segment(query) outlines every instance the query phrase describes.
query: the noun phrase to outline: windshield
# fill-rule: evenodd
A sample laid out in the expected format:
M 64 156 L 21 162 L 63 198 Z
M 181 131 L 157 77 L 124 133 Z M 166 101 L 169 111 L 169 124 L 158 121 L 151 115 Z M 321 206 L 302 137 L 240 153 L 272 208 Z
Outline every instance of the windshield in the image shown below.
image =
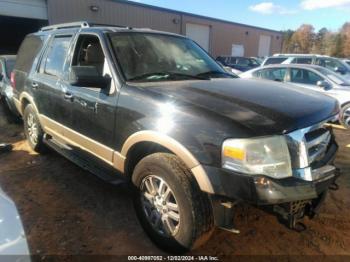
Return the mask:
M 323 67 L 316 68 L 317 72 L 318 71 L 329 79 L 333 82 L 339 85 L 346 86 L 350 86 L 350 81 L 343 78 L 343 77 L 336 73 L 328 69 Z
M 11 73 L 13 70 L 15 64 L 15 60 L 6 60 L 6 74 L 9 79 L 11 74 Z
M 227 73 L 224 69 L 196 44 L 192 40 L 176 36 L 150 33 L 126 32 L 119 33 L 111 34 L 111 41 L 115 54 L 127 81 L 141 81 L 145 82 L 154 81 L 184 80 L 197 79 L 207 80 L 213 77 L 234 77 Z

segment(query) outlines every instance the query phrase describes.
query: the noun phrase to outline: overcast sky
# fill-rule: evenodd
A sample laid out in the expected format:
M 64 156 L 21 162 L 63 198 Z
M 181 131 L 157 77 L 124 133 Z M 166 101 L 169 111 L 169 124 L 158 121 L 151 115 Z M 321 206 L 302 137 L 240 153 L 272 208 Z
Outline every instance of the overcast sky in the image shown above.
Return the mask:
M 135 0 L 133 1 L 157 6 L 198 14 L 231 21 L 278 30 L 295 29 L 303 23 L 308 23 L 314 25 L 315 29 L 318 30 L 323 27 L 333 30 L 340 28 L 344 22 L 350 21 L 350 0 L 269 0 L 265 1 L 253 0 Z

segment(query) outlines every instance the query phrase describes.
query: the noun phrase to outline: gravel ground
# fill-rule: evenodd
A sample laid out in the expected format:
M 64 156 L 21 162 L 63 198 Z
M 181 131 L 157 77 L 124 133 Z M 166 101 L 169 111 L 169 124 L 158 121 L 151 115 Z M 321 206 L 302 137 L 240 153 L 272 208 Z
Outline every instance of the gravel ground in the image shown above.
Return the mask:
M 114 186 L 107 184 L 53 152 L 40 156 L 30 150 L 24 138 L 21 125 L 7 124 L 0 110 L 0 142 L 11 142 L 14 146 L 13 152 L 0 156 L 0 183 L 5 192 L 15 201 L 23 221 L 31 252 L 41 258 L 50 255 L 166 255 L 150 242 L 137 221 L 132 205 L 131 197 L 126 186 Z M 313 220 L 304 219 L 308 229 L 301 233 L 291 231 L 279 223 L 274 216 L 252 207 L 242 206 L 237 209 L 236 224 L 241 233 L 236 235 L 220 230 L 216 230 L 211 240 L 204 246 L 192 253 L 194 255 L 212 255 L 221 258 L 232 258 L 232 255 L 255 255 L 259 258 L 271 255 L 330 255 L 334 258 L 345 259 L 345 257 L 333 257 L 339 255 L 350 255 L 350 132 L 336 128 L 336 135 L 340 148 L 336 162 L 343 172 L 338 182 L 341 189 L 329 193 L 320 215 Z

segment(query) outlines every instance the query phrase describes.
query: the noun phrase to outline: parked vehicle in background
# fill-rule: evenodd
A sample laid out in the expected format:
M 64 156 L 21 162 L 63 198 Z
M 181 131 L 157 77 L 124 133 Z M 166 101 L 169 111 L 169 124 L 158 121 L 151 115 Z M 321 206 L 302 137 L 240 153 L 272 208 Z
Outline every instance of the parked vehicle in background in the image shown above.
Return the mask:
M 241 80 L 227 73 L 206 52 L 190 39 L 180 35 L 143 29 L 93 25 L 86 22 L 49 26 L 26 37 L 20 48 L 14 72 L 15 98 L 17 107 L 23 116 L 25 134 L 32 149 L 41 153 L 46 144 L 79 165 L 111 183 L 128 182 L 132 183 L 135 210 L 142 226 L 153 241 L 164 250 L 178 253 L 195 248 L 208 240 L 215 226 L 234 233 L 239 233 L 233 222 L 235 205 L 241 201 L 262 207 L 271 207 L 291 229 L 297 228 L 299 220 L 306 215 L 313 217 L 324 199 L 329 188 L 339 176 L 333 163 L 338 147 L 331 129 L 324 124 L 338 115 L 338 102 L 327 96 L 304 93 L 291 88 L 281 88 L 280 84 L 264 81 Z
M 223 56 L 218 56 L 216 60 L 220 62 L 224 65 L 240 71 L 243 72 L 247 71 L 260 66 L 260 63 L 254 58 L 239 57 Z
M 266 58 L 262 64 L 262 66 L 273 64 L 308 64 L 317 65 L 328 69 L 341 75 L 346 78 L 350 78 L 350 66 L 342 60 L 337 58 L 326 56 L 321 55 L 299 54 L 275 54 L 274 56 Z
M 241 78 L 252 78 L 263 79 L 287 83 L 304 88 L 322 93 L 337 99 L 341 107 L 341 110 L 339 120 L 346 128 L 350 128 L 350 80 L 345 79 L 341 76 L 326 68 L 313 65 L 304 65 L 294 64 L 286 65 L 283 64 L 279 65 L 271 65 L 249 71 L 240 75 Z
M 259 64 L 260 67 L 261 65 L 265 59 L 264 57 L 250 57 L 250 59 L 252 59 L 258 64 Z
M 6 261 L 30 261 L 30 255 L 28 246 L 20 216 L 14 203 L 0 188 L 0 258 L 2 258 Z
M 350 59 L 343 59 L 344 62 L 350 66 Z
M 12 55 L 2 55 L 4 56 L 0 56 L 0 97 L 1 101 L 0 101 L 6 108 L 12 116 L 8 116 L 14 120 L 18 120 L 19 113 L 18 112 L 15 106 L 13 99 L 13 89 L 11 85 L 11 73 L 14 67 L 16 60 L 16 56 Z

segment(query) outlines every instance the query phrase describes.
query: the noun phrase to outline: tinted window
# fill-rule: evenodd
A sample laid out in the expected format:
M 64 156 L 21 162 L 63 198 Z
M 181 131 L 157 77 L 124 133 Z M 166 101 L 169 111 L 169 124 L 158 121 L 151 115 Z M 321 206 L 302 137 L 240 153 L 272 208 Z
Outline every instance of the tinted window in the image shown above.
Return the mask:
M 312 58 L 295 58 L 292 63 L 297 64 L 312 64 Z
M 13 71 L 15 64 L 15 60 L 7 60 L 6 63 L 6 73 L 8 78 L 10 78 L 11 72 Z
M 269 58 L 265 61 L 264 65 L 275 64 L 280 64 L 287 60 L 287 58 L 282 58 L 272 57 L 274 58 Z
M 239 65 L 245 66 L 249 66 L 250 64 L 250 60 L 246 58 L 238 58 L 236 63 Z
M 20 71 L 27 72 L 27 73 L 30 71 L 35 58 L 38 54 L 43 44 L 43 38 L 42 38 L 38 36 L 31 35 L 31 36 L 26 37 L 21 46 L 18 52 L 17 59 L 15 66 L 15 69 Z
M 0 75 L 2 75 L 3 71 L 3 64 L 1 60 L 0 61 Z
M 284 68 L 272 68 L 274 69 L 269 69 L 261 70 L 260 76 L 261 78 L 270 80 L 283 82 L 286 74 L 286 69 Z
M 71 37 L 56 37 L 52 42 L 48 51 L 46 58 L 44 72 L 47 74 L 55 76 L 60 76 L 63 69 L 64 63 L 66 58 L 70 43 Z
M 316 85 L 318 81 L 323 81 L 324 79 L 318 75 L 310 71 L 303 69 L 291 69 L 291 82 L 295 83 L 308 84 L 312 85 Z

